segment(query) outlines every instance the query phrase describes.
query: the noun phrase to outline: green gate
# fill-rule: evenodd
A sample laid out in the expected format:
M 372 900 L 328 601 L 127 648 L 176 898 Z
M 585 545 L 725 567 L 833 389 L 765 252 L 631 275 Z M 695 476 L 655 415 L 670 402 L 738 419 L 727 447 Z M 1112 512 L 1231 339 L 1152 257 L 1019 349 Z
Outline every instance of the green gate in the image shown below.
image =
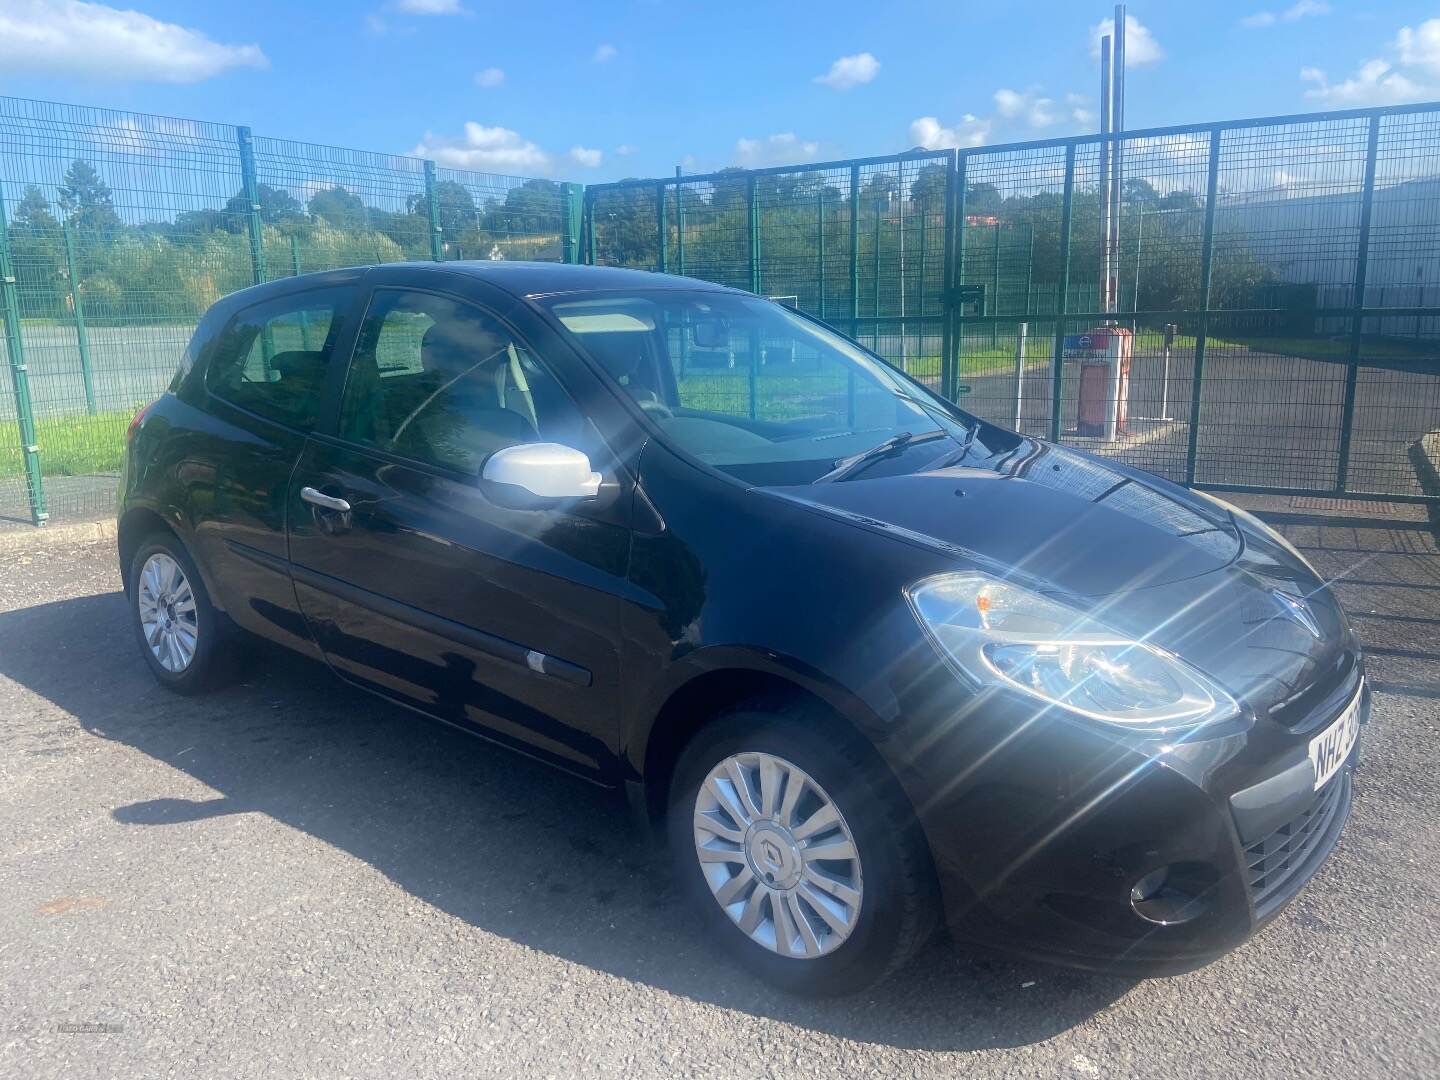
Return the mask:
M 1440 377 L 1440 103 L 1207 124 L 808 165 L 589 186 L 585 193 L 585 258 L 590 262 L 680 273 L 795 302 L 987 419 L 1085 449 L 1203 488 L 1367 499 L 1435 500 L 1424 447 L 1439 452 Z M 1132 334 L 1125 422 L 1099 433 L 1083 414 L 1084 342 L 1116 327 Z M 1119 211 L 1108 233 L 1102 226 L 1107 155 L 1114 164 Z

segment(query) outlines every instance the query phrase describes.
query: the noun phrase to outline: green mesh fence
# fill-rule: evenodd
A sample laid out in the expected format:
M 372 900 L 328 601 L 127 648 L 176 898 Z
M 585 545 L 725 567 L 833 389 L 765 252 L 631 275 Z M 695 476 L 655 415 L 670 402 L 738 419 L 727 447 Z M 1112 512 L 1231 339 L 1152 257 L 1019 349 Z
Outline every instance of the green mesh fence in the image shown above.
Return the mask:
M 219 297 L 263 281 L 329 268 L 413 259 L 577 259 L 578 221 L 573 185 L 439 168 L 419 159 L 260 137 L 230 125 L 0 97 L 0 318 L 4 323 L 0 409 L 0 525 L 103 511 L 112 505 L 125 428 L 136 410 L 165 389 L 199 316 Z
M 1332 497 L 1435 500 L 1433 457 L 1440 453 L 1440 103 L 1170 128 L 802 166 L 594 185 L 586 189 L 585 257 L 589 262 L 679 272 L 782 299 L 836 326 L 979 415 L 1030 434 L 1056 439 L 1197 486 Z M 1094 345 L 1117 329 L 1129 335 L 1129 366 L 1120 385 Z

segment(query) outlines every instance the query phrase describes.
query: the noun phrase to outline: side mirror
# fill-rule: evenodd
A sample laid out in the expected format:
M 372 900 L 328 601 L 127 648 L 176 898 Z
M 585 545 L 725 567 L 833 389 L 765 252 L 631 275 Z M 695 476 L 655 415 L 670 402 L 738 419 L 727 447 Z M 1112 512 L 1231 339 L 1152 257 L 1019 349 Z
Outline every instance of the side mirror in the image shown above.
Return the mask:
M 501 449 L 489 457 L 482 470 L 482 481 L 500 487 L 496 493 L 506 505 L 536 505 L 538 500 L 559 500 L 597 497 L 602 483 L 602 474 L 592 470 L 588 457 L 583 452 L 558 443 L 523 443 Z
M 718 349 L 728 347 L 729 331 L 727 322 L 720 318 L 704 318 L 695 322 L 692 327 L 692 338 L 696 347 L 703 349 Z

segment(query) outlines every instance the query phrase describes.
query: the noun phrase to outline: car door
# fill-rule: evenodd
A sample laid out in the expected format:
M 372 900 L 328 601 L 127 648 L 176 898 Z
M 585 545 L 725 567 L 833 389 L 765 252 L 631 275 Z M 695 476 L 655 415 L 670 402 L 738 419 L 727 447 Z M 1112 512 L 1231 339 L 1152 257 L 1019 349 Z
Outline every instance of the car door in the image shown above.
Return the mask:
M 348 316 L 361 295 L 356 275 L 349 282 L 282 291 L 236 310 L 203 357 L 204 420 L 183 433 L 184 446 L 177 448 L 175 474 L 193 530 L 196 556 L 218 601 L 238 625 L 302 651 L 315 652 L 297 606 L 286 563 L 286 497 L 289 481 L 306 439 L 320 413 L 328 366 L 346 330 Z
M 469 724 L 582 772 L 602 768 L 614 740 L 618 702 L 618 611 L 629 555 L 628 477 L 551 368 L 494 312 L 455 294 L 381 285 L 370 294 L 331 431 L 310 439 L 290 486 L 290 560 L 300 606 L 323 654 L 342 676 L 453 722 Z M 608 481 L 597 500 L 528 509 L 505 507 L 489 500 L 478 481 L 485 458 L 503 446 L 536 441 L 562 442 L 585 452 Z

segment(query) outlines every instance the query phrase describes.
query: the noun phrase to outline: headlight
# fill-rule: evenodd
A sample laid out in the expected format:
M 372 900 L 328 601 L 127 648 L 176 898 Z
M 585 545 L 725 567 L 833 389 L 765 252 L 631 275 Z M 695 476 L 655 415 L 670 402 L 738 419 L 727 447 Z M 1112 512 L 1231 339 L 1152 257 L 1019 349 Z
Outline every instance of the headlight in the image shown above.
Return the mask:
M 1234 718 L 1240 711 L 1234 699 L 1197 670 L 1157 647 L 1116 632 L 1082 612 L 1024 588 L 978 572 L 956 572 L 926 579 L 905 590 L 914 613 L 940 650 L 963 675 L 978 685 L 1003 685 L 1085 717 L 1133 730 L 1163 732 Z

